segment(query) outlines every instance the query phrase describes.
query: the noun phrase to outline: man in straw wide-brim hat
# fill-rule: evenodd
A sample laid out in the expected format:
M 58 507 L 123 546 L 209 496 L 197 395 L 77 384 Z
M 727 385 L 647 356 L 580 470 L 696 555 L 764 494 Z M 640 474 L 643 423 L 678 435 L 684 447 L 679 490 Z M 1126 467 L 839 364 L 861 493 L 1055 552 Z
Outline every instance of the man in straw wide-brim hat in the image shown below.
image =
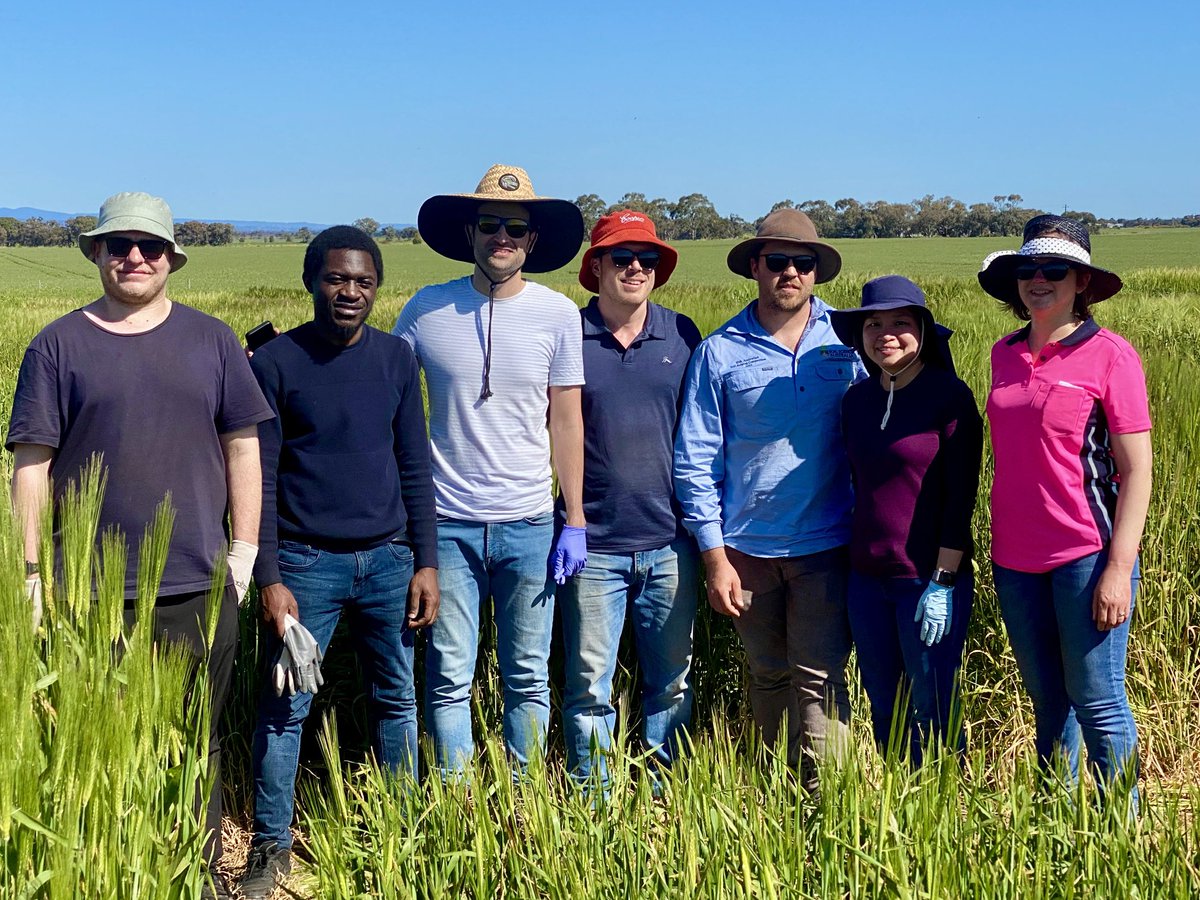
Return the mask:
M 813 294 L 814 285 L 833 279 L 842 265 L 838 251 L 819 239 L 807 215 L 786 207 L 767 215 L 754 237 L 737 244 L 727 256 L 730 270 L 757 283 L 757 298 L 702 343 L 692 358 L 675 450 L 675 485 L 688 529 L 696 536 L 705 563 L 709 604 L 720 613 L 732 616 L 747 653 L 754 718 L 768 744 L 776 742 L 786 713 L 789 763 L 801 769 L 805 787 L 817 791 L 816 756 L 839 753 L 848 736 L 849 706 L 845 670 L 851 644 L 846 604 L 852 491 L 849 467 L 841 438 L 840 413 L 842 394 L 866 373 L 856 353 L 837 338 L 830 319 L 831 308 Z
M 575 257 L 583 237 L 582 213 L 568 201 L 537 196 L 524 169 L 497 164 L 487 171 L 474 193 L 433 196 L 419 210 L 418 226 L 425 242 L 442 256 L 475 264 L 471 275 L 418 291 L 403 309 L 393 331 L 411 343 L 426 374 L 439 542 L 440 614 L 431 631 L 426 660 L 427 718 L 437 757 L 434 764 L 444 775 L 462 771 L 474 754 L 470 694 L 475 669 L 481 611 L 490 595 L 494 604 L 504 695 L 504 738 L 515 768 L 522 769 L 533 755 L 543 751 L 549 716 L 548 661 L 554 605 L 554 580 L 565 581 L 585 565 L 587 549 L 581 498 L 583 467 L 581 393 L 584 377 L 578 308 L 566 296 L 523 278 L 523 273 L 560 269 Z M 556 543 L 552 496 L 552 462 L 563 498 L 565 517 Z
M 236 336 L 225 323 L 167 298 L 168 275 L 186 264 L 187 256 L 175 241 L 171 211 L 162 199 L 135 191 L 109 197 L 101 207 L 97 228 L 79 236 L 80 250 L 98 267 L 103 296 L 49 324 L 33 339 L 21 365 L 6 444 L 15 454 L 13 494 L 23 524 L 31 594 L 40 592 L 38 565 L 40 507 L 52 484 L 55 498 L 80 476 L 94 454 L 102 454 L 108 482 L 100 514 L 100 531 L 115 527 L 130 539 L 124 590 L 127 620 L 132 622 L 138 586 L 138 540 L 167 493 L 180 514 L 176 517 L 154 612 L 153 629 L 160 638 L 180 642 L 199 657 L 206 656 L 211 695 L 210 765 L 215 777 L 206 811 L 206 858 L 213 864 L 221 855 L 221 789 L 217 728 L 230 683 L 238 636 L 237 602 L 244 598 L 257 551 L 262 485 L 256 424 L 272 417 Z M 226 555 L 230 572 L 211 648 L 204 627 L 213 560 Z M 227 508 L 232 546 L 224 533 Z M 218 893 L 225 887 L 214 871 Z
M 669 280 L 677 262 L 677 251 L 658 237 L 653 220 L 642 211 L 616 210 L 598 219 L 580 269 L 579 282 L 595 295 L 581 312 L 586 383 L 583 389 L 585 452 L 583 503 L 589 529 L 589 565 L 559 590 L 565 655 L 563 721 L 568 767 L 575 783 L 584 788 L 596 783 L 608 789 L 607 756 L 617 721 L 611 689 L 627 610 L 634 630 L 641 674 L 644 741 L 657 764 L 670 766 L 684 745 L 683 734 L 691 722 L 692 692 L 689 679 L 699 560 L 692 538 L 683 532 L 672 494 L 672 448 L 682 386 L 691 354 L 701 337 L 690 318 L 652 302 L 651 293 Z

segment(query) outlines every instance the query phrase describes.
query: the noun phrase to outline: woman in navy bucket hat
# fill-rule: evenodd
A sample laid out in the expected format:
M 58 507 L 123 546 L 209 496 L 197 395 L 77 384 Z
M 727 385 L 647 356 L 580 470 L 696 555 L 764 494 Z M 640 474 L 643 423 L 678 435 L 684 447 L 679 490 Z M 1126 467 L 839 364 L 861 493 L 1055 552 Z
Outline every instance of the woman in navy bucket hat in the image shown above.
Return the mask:
M 935 739 L 961 750 L 964 740 L 955 692 L 973 597 L 971 520 L 975 506 L 982 449 L 982 424 L 971 390 L 956 376 L 946 340 L 951 332 L 935 322 L 922 290 L 908 278 L 889 274 L 863 286 L 861 308 L 833 313 L 833 326 L 841 340 L 858 351 L 872 377 L 849 388 L 842 401 L 842 425 L 855 485 L 848 609 L 862 681 L 870 703 L 874 736 L 881 751 L 909 752 L 913 765 L 920 764 L 926 743 Z

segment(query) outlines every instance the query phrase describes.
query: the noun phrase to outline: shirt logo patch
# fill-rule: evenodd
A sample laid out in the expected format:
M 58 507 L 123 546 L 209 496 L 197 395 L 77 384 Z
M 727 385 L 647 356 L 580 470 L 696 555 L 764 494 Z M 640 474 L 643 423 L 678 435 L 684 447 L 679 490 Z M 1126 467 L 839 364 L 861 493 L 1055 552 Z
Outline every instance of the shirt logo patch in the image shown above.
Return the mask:
M 662 364 L 670 364 L 671 360 L 668 356 L 664 356 L 662 359 Z
M 823 359 L 853 361 L 857 355 L 853 348 L 841 346 L 824 346 L 820 348 L 820 352 Z

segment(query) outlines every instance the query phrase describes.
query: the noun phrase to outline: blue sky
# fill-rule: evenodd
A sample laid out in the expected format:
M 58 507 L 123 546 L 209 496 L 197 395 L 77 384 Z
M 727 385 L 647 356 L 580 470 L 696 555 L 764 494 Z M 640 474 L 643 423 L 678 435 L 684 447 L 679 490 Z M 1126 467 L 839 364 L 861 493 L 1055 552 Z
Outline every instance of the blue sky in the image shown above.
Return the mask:
M 639 3 L 277 2 L 131 3 L 59 1 L 0 5 L 0 204 L 92 213 L 110 192 L 139 188 L 165 196 L 179 216 L 333 222 L 365 217 L 411 223 L 426 196 L 470 190 L 493 161 L 525 166 L 538 193 L 569 198 L 593 192 L 612 203 L 628 190 L 673 200 L 695 191 L 707 194 L 720 212 L 755 219 L 779 199 L 909 200 L 931 193 L 973 203 L 1016 192 L 1031 206 L 1127 217 L 1200 213 L 1200 76 L 1197 67 L 1200 2 L 943 3 Z

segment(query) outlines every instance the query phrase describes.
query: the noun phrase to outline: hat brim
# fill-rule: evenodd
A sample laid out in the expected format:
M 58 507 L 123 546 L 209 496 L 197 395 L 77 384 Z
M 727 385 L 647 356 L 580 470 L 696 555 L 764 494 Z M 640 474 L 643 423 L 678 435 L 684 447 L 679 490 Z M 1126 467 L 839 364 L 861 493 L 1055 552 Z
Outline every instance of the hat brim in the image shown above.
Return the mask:
M 90 261 L 94 261 L 95 240 L 109 234 L 124 232 L 142 232 L 165 240 L 170 244 L 171 252 L 170 272 L 175 272 L 186 264 L 188 258 L 186 252 L 176 244 L 173 234 L 169 233 L 155 220 L 138 216 L 118 216 L 109 219 L 93 230 L 80 234 L 78 238 L 79 249 Z
M 631 231 L 619 231 L 611 233 L 603 242 L 591 245 L 584 254 L 579 274 L 579 282 L 587 290 L 593 293 L 599 293 L 599 282 L 597 276 L 592 272 L 591 263 L 598 251 L 623 244 L 646 244 L 657 248 L 660 253 L 660 259 L 654 271 L 655 277 L 654 289 L 661 287 L 667 283 L 677 264 L 678 254 L 675 249 L 662 241 L 648 237 L 644 231 Z
M 769 236 L 749 238 L 734 246 L 727 255 L 727 265 L 731 271 L 745 278 L 752 278 L 750 262 L 757 254 L 760 247 L 767 242 L 782 242 L 812 249 L 817 259 L 815 284 L 831 281 L 840 271 L 842 263 L 840 253 L 830 245 L 819 241 L 808 241 L 790 238 Z
M 438 254 L 450 259 L 475 264 L 473 249 L 464 228 L 471 223 L 481 205 L 490 202 L 502 202 L 518 204 L 528 209 L 531 227 L 537 232 L 537 240 L 521 271 L 529 273 L 542 273 L 560 269 L 575 258 L 583 241 L 584 225 L 582 214 L 576 206 L 568 201 L 550 198 L 524 199 L 482 198 L 477 195 L 437 195 L 425 201 L 418 212 L 418 229 L 423 241 Z
M 910 307 L 918 310 L 923 323 L 923 340 L 920 356 L 926 363 L 942 367 L 953 373 L 955 369 L 947 342 L 953 331 L 935 321 L 932 312 L 927 308 L 898 300 L 878 303 L 867 309 L 831 310 L 831 324 L 839 340 L 856 351 L 871 375 L 877 376 L 881 370 L 866 354 L 862 338 L 863 323 L 869 314 L 880 310 Z
M 978 273 L 978 281 L 985 292 L 999 300 L 1011 304 L 1021 304 L 1015 270 L 1023 262 L 1032 257 L 1011 251 L 994 256 L 985 268 Z M 1109 299 L 1122 289 L 1123 283 L 1120 277 L 1114 273 L 1085 263 L 1066 255 L 1050 253 L 1038 253 L 1037 258 L 1062 259 L 1079 269 L 1089 271 L 1088 301 L 1094 303 Z

